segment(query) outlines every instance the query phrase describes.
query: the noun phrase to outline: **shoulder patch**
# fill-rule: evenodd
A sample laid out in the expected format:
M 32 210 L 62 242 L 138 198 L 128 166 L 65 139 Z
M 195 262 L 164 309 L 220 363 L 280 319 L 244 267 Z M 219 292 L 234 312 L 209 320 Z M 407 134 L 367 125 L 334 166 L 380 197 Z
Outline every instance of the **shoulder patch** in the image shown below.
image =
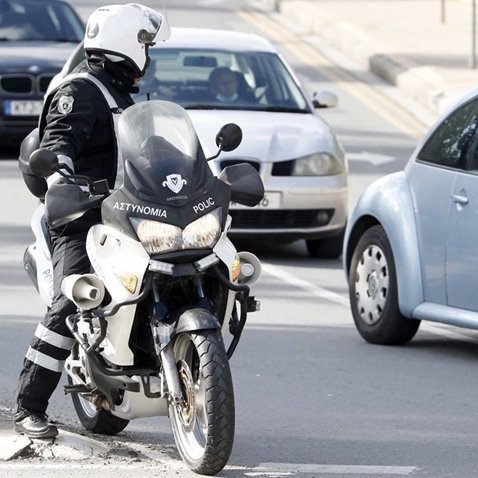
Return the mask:
M 68 114 L 72 111 L 73 107 L 74 98 L 68 95 L 64 95 L 59 98 L 58 105 L 58 111 L 63 114 Z

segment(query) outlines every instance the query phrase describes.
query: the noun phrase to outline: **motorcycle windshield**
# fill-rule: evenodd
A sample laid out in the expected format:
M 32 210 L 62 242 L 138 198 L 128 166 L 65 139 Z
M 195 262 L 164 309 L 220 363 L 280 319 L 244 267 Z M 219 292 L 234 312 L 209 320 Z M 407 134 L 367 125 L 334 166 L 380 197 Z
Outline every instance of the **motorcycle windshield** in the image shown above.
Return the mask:
M 125 110 L 120 117 L 118 125 L 119 145 L 124 166 L 124 187 L 143 200 L 159 203 L 179 203 L 205 191 L 213 176 L 205 158 L 196 133 L 188 114 L 180 105 L 166 101 L 146 101 L 134 105 Z

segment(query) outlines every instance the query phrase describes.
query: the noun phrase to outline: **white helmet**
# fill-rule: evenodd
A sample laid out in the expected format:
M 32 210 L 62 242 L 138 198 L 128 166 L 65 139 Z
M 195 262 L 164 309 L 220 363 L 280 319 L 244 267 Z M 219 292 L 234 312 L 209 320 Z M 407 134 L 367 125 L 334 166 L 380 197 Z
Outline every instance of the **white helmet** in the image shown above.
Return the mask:
M 138 4 L 128 4 L 124 5 L 109 5 L 99 8 L 89 17 L 86 29 L 84 44 L 85 52 L 98 51 L 104 53 L 109 60 L 117 62 L 125 60 L 132 64 L 139 76 L 143 76 L 150 62 L 148 51 L 149 46 L 158 41 L 166 41 L 170 36 L 170 29 L 166 18 L 160 13 L 148 7 Z

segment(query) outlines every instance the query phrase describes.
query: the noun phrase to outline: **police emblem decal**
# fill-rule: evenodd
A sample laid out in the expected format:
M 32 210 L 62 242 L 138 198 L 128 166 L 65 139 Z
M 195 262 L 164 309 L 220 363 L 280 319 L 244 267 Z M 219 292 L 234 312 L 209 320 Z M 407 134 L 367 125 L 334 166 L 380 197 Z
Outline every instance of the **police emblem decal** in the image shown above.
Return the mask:
M 183 187 L 183 186 L 187 184 L 186 180 L 182 178 L 180 174 L 171 174 L 167 176 L 166 177 L 166 181 L 163 181 L 162 185 L 163 187 L 167 187 L 173 192 L 177 194 L 180 192 Z
M 64 114 L 68 114 L 72 111 L 73 107 L 74 98 L 71 96 L 61 96 L 58 102 L 58 109 L 60 113 Z

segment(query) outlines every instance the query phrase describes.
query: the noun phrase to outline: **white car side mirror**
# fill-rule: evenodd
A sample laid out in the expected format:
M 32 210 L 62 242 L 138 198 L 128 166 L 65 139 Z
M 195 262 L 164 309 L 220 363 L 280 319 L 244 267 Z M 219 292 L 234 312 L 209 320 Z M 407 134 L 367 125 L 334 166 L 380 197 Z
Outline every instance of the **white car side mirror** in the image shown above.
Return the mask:
M 338 98 L 337 95 L 329 91 L 323 90 L 325 91 L 318 91 L 314 93 L 312 101 L 315 108 L 329 108 L 337 106 L 338 102 Z

